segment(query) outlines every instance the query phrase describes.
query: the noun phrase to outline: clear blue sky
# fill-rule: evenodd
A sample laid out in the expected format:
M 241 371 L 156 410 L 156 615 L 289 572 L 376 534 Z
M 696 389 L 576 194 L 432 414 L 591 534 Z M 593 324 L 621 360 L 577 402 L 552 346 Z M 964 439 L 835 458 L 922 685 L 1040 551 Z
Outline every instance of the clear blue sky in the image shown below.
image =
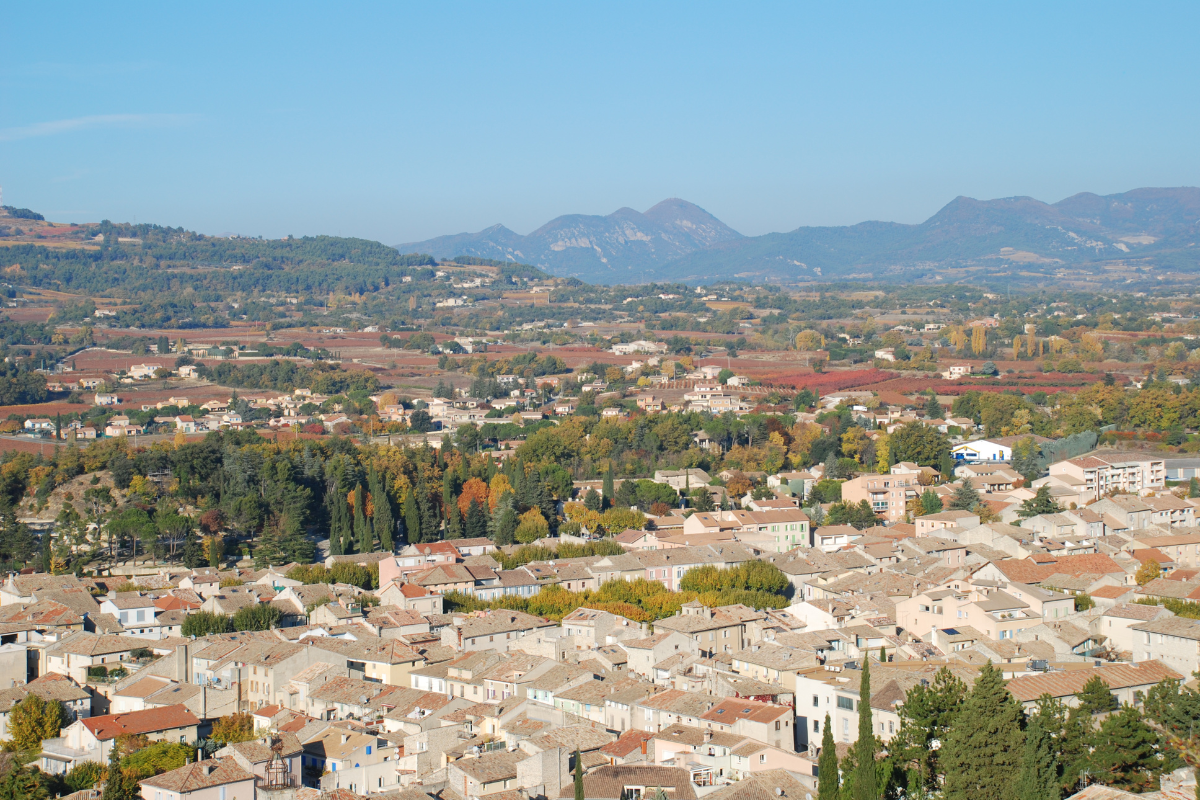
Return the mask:
M 0 39 L 0 184 L 6 204 L 30 207 L 60 221 L 127 220 L 264 236 L 340 233 L 396 243 L 502 224 L 524 234 L 561 213 L 608 213 L 624 205 L 642 210 L 671 195 L 694 201 L 745 234 L 875 219 L 920 222 L 958 194 L 986 198 L 1026 194 L 1051 202 L 1080 191 L 1111 193 L 1143 186 L 1200 185 L 1200 112 L 1196 41 L 1200 4 L 995 3 L 902 4 L 782 3 L 208 3 L 116 6 L 15 4 L 5 9 Z

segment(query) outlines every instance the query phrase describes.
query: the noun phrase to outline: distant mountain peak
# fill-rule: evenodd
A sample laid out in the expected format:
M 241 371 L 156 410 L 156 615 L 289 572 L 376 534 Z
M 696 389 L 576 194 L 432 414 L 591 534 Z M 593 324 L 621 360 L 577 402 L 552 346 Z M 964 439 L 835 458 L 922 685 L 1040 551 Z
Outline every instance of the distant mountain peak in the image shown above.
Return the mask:
M 591 281 L 604 280 L 620 269 L 620 280 L 652 278 L 653 272 L 668 262 L 709 246 L 742 238 L 740 234 L 700 207 L 679 198 L 668 198 L 643 213 L 629 207 L 621 207 L 607 215 L 570 214 L 556 217 L 526 236 L 516 234 L 500 224 L 482 231 L 396 245 L 403 252 L 423 252 L 442 258 L 466 255 L 523 261 L 560 275 L 577 276 Z

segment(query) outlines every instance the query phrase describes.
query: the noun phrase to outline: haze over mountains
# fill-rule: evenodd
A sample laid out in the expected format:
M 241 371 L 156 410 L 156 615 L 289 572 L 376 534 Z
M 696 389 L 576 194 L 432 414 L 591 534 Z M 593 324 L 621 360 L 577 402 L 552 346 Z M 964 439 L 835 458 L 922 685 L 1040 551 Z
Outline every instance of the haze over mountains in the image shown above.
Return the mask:
M 983 201 L 958 196 L 927 221 L 914 225 L 872 221 L 850 226 L 810 227 L 745 238 L 699 207 L 679 199 L 667 199 L 643 213 L 624 207 L 607 216 L 569 215 L 558 217 L 525 237 L 499 225 L 481 231 L 398 245 L 402 252 L 424 252 L 443 259 L 463 255 L 530 263 L 558 276 L 572 276 L 594 283 L 635 283 L 656 280 L 683 280 L 700 283 L 732 278 L 793 281 L 853 280 L 1030 282 L 1050 276 L 1073 279 L 1092 274 L 1125 283 L 1194 280 L 1200 273 L 1200 188 L 1143 188 L 1109 196 L 1081 193 L 1051 205 L 1026 196 Z

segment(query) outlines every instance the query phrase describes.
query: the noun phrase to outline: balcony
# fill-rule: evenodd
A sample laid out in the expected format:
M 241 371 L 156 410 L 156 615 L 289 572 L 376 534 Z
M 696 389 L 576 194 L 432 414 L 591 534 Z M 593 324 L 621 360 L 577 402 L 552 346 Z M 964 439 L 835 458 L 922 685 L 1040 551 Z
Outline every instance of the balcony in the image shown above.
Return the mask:
M 280 774 L 263 776 L 255 775 L 255 782 L 256 789 L 276 789 L 299 788 L 301 783 L 298 775 L 290 772 L 284 772 Z

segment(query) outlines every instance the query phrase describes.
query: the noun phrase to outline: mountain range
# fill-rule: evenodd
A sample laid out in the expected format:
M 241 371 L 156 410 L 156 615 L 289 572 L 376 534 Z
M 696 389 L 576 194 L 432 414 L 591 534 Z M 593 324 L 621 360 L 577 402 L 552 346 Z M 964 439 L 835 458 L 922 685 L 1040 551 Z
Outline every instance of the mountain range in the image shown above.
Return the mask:
M 1131 284 L 1191 283 L 1200 277 L 1200 188 L 1142 188 L 1106 196 L 1082 192 L 1051 205 L 1027 196 L 982 201 L 959 196 L 921 224 L 870 221 L 848 226 L 810 227 L 752 237 L 743 236 L 694 204 L 676 198 L 663 201 L 643 213 L 625 207 L 606 216 L 568 215 L 557 217 L 525 237 L 499 225 L 480 231 L 397 245 L 402 252 L 423 252 L 442 259 L 465 255 L 533 264 L 555 275 L 608 284 L 676 280 L 700 284 L 730 278 L 792 282 L 843 280 L 887 280 L 897 282 L 935 282 L 1032 283 L 1051 277 L 1067 283 L 1092 282 Z

